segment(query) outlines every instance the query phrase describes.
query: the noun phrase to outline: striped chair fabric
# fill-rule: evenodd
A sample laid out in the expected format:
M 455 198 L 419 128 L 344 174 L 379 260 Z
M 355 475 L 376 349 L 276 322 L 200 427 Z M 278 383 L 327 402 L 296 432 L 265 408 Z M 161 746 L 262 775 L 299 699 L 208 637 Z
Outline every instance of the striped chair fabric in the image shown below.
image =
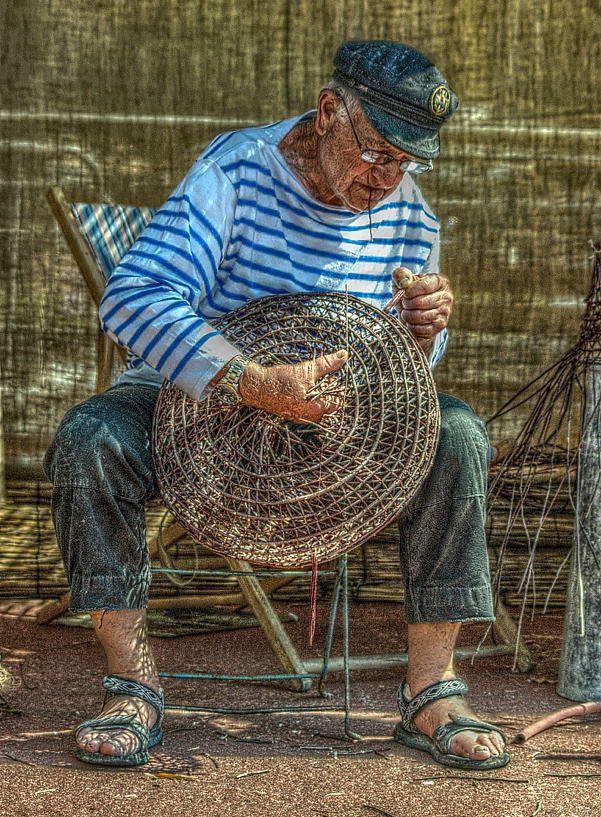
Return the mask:
M 106 282 L 120 260 L 131 247 L 156 212 L 156 208 L 101 204 L 72 203 L 71 207 Z

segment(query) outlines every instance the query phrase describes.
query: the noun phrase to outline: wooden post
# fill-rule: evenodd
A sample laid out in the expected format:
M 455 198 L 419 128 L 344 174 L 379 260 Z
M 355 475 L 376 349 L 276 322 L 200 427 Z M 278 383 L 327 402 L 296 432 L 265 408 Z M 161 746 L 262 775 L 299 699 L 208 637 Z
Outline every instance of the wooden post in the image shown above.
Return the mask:
M 584 400 L 584 426 L 581 433 L 581 450 L 578 471 L 578 497 L 567 595 L 557 692 L 570 700 L 585 702 L 601 700 L 601 360 L 597 360 L 588 367 Z

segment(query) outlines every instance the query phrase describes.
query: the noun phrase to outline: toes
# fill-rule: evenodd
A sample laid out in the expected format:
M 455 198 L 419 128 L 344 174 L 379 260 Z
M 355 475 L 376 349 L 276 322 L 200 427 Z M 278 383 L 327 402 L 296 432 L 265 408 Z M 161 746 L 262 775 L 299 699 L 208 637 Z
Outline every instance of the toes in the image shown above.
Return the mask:
M 101 743 L 98 750 L 101 754 L 111 755 L 112 756 L 121 755 L 125 754 L 122 746 L 116 740 L 108 739 Z
M 458 734 L 452 742 L 451 748 L 454 753 L 460 756 L 467 757 L 471 757 L 477 760 L 486 760 L 487 758 L 501 754 L 504 749 L 504 745 L 500 736 L 495 733 L 491 735 L 477 732 L 471 732 L 467 730 Z
M 498 733 L 493 732 L 488 734 L 480 734 L 478 737 L 478 743 L 488 748 L 491 755 L 498 755 L 502 753 L 505 747 L 503 739 Z
M 135 745 L 139 744 L 137 738 L 126 732 L 117 733 L 112 735 L 106 732 L 91 732 L 81 733 L 77 739 L 77 743 L 82 750 L 92 753 L 99 753 L 109 755 L 123 755 L 135 751 Z
M 486 759 L 492 755 L 491 751 L 488 747 L 481 744 L 477 744 L 473 746 L 471 752 L 470 751 L 471 756 L 478 760 L 482 760 Z
M 502 736 L 496 733 L 492 733 L 490 738 L 497 749 L 501 753 L 505 750 L 506 746 L 505 742 Z
M 140 750 L 140 739 L 133 733 L 125 728 L 120 732 L 118 726 L 111 727 L 103 730 L 99 724 L 96 729 L 89 727 L 80 731 L 76 739 L 79 747 L 86 752 L 117 756 L 132 754 Z M 156 714 L 150 706 L 144 704 L 140 705 L 128 698 L 113 698 L 102 710 L 102 716 L 115 715 L 128 715 L 135 714 L 138 720 L 150 729 L 156 720 Z
M 82 733 L 78 736 L 77 741 L 78 745 L 85 751 L 92 752 L 98 752 L 103 744 L 110 739 L 108 733 L 102 733 L 91 731 Z
M 78 741 L 80 746 L 88 751 L 98 751 L 100 745 L 107 740 L 109 736 L 106 734 L 91 733 L 85 738 Z

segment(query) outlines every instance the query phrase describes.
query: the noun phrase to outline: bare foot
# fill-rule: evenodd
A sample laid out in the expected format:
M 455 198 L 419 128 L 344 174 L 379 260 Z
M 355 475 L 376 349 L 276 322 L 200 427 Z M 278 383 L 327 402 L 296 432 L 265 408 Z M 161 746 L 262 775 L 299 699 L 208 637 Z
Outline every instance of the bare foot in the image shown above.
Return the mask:
M 157 669 L 150 647 L 146 624 L 146 613 L 144 609 L 112 611 L 97 610 L 89 612 L 96 634 L 107 655 L 109 674 L 103 683 L 110 692 L 117 693 L 108 699 L 103 706 L 102 715 L 134 716 L 132 723 L 142 724 L 150 730 L 158 718 L 157 710 L 143 698 L 135 697 L 135 687 L 128 687 L 128 682 L 137 682 L 156 692 L 160 689 Z M 78 747 L 85 752 L 116 756 L 131 755 L 141 750 L 140 739 L 124 725 L 112 727 L 92 726 L 75 731 Z
M 479 760 L 485 760 L 490 757 L 502 754 L 505 749 L 505 744 L 501 735 L 497 732 L 483 733 L 467 729 L 460 732 L 453 737 L 450 744 L 450 751 L 459 756 Z M 416 715 L 414 721 L 419 730 L 431 737 L 437 728 L 450 720 L 449 713 L 456 716 L 466 718 L 479 719 L 467 702 L 461 696 L 455 696 L 434 701 Z
M 140 742 L 137 736 L 131 732 L 114 727 L 104 730 L 91 727 L 80 731 L 76 738 L 78 746 L 84 751 L 116 756 L 121 756 L 135 753 L 140 750 Z M 108 700 L 102 711 L 102 715 L 128 715 L 135 714 L 137 721 L 151 729 L 158 717 L 158 713 L 154 707 L 142 700 L 137 698 L 119 696 Z

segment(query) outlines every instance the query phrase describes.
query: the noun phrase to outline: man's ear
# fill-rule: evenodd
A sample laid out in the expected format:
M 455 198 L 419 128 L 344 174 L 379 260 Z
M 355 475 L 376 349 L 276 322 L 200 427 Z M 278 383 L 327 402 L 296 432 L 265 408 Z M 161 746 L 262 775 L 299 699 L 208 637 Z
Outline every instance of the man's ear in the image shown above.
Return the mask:
M 341 103 L 341 99 L 332 91 L 326 88 L 321 91 L 318 99 L 316 121 L 316 130 L 318 134 L 322 136 L 329 132 L 335 124 L 337 120 L 339 107 Z

